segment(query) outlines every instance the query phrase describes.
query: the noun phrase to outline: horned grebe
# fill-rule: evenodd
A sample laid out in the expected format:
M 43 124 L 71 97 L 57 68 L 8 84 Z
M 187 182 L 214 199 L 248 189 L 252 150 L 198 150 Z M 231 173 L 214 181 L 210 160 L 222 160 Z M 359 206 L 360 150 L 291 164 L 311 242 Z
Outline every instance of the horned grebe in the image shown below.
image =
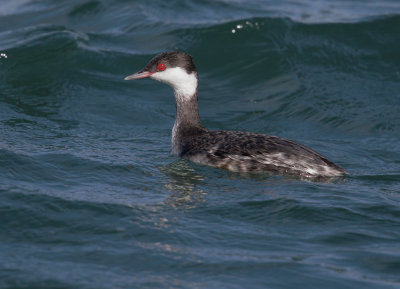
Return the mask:
M 282 174 L 295 175 L 307 177 L 334 177 L 346 175 L 346 171 L 313 150 L 305 146 L 284 138 L 248 132 L 222 131 L 209 130 L 202 126 L 198 111 L 198 80 L 196 68 L 189 54 L 182 52 L 165 52 L 156 56 L 139 72 L 126 77 L 125 80 L 145 78 L 150 78 L 170 85 L 174 90 L 176 105 L 176 118 L 172 133 L 172 152 L 178 156 L 197 163 L 226 169 L 237 172 L 258 172 L 265 171 Z

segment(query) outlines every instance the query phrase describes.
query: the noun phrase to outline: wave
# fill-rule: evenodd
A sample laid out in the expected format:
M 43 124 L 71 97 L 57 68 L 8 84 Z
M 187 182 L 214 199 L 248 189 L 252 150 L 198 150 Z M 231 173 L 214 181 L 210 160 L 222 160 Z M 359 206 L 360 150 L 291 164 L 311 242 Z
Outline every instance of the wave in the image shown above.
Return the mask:
M 395 27 L 400 26 L 400 16 L 367 20 L 359 23 L 307 24 L 298 23 L 286 18 L 252 18 L 204 27 L 174 29 L 166 34 L 163 38 L 151 43 L 151 48 L 147 50 L 149 35 L 132 32 L 126 35 L 82 32 L 62 26 L 50 25 L 41 25 L 18 30 L 12 36 L 2 33 L 0 37 L 8 55 L 8 59 L 1 59 L 0 71 L 5 81 L 2 86 L 2 93 L 12 90 L 38 96 L 59 94 L 60 89 L 67 93 L 71 87 L 68 82 L 80 82 L 79 78 L 84 78 L 81 88 L 107 78 L 114 86 L 124 88 L 120 84 L 122 77 L 143 65 L 155 53 L 166 50 L 185 50 L 193 55 L 198 66 L 200 78 L 211 89 L 221 94 L 222 99 L 229 96 L 233 111 L 245 97 L 259 106 L 266 102 L 277 105 L 270 113 L 278 118 L 286 105 L 283 117 L 303 115 L 305 119 L 312 118 L 319 113 L 306 105 L 311 99 L 323 102 L 319 119 L 333 126 L 351 126 L 349 120 L 339 117 L 344 104 L 353 109 L 364 107 L 363 114 L 376 114 L 376 106 L 381 106 L 388 118 L 374 127 L 379 130 L 390 130 L 397 129 L 398 124 L 389 119 L 396 119 L 394 105 L 398 104 L 398 100 L 392 97 L 398 90 L 400 56 L 396 48 L 400 46 L 400 39 Z M 228 95 L 233 83 L 240 83 L 237 96 Z M 301 100 L 296 108 L 286 107 L 294 100 Z M 151 36 L 156 37 L 162 32 L 161 28 Z M 325 115 L 334 109 L 335 114 Z M 132 47 L 130 37 L 135 42 Z M 356 125 L 353 130 L 361 129 Z M 282 98 L 288 101 L 282 104 Z

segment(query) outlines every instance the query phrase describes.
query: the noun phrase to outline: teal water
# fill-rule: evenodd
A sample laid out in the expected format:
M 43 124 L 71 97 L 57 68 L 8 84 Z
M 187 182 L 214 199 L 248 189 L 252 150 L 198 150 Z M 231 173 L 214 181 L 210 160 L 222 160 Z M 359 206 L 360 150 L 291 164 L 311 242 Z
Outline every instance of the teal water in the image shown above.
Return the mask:
M 0 62 L 0 288 L 400 288 L 400 5 L 397 0 L 373 1 L 240 1 L 90 1 L 3 0 L 0 4 L 0 54 Z M 212 129 L 243 130 L 282 136 L 308 145 L 349 171 L 350 177 L 331 183 L 308 182 L 277 176 L 250 176 L 197 165 L 170 155 L 170 137 L 175 115 L 175 107 L 172 90 L 165 85 L 149 80 L 125 82 L 122 78 L 141 69 L 154 54 L 168 50 L 183 50 L 193 55 L 200 78 L 199 105 L 203 124 Z

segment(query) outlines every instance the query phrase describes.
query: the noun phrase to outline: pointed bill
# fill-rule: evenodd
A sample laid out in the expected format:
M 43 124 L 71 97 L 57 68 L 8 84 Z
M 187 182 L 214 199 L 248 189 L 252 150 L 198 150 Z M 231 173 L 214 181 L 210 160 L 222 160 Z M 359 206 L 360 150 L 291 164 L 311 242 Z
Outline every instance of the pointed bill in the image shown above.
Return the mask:
M 142 71 L 139 72 L 131 75 L 130 75 L 124 78 L 124 80 L 129 80 L 145 78 L 150 77 L 153 73 L 154 75 L 154 72 Z

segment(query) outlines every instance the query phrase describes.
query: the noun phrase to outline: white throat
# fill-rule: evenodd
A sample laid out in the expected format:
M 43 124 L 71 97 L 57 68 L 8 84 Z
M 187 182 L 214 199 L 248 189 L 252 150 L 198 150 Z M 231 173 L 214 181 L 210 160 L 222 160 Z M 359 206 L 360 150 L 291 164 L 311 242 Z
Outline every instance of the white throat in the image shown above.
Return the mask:
M 175 67 L 173 68 L 169 68 L 164 71 L 160 71 L 151 75 L 150 77 L 155 80 L 165 83 L 171 86 L 174 90 L 177 106 L 177 116 L 172 132 L 172 150 L 173 154 L 178 155 L 180 154 L 180 144 L 178 131 L 181 124 L 182 118 L 181 112 L 182 108 L 189 108 L 194 102 L 195 107 L 191 106 L 194 109 L 193 114 L 194 119 L 200 123 L 198 114 L 197 101 L 197 97 L 196 93 L 198 85 L 197 73 L 193 71 L 193 72 L 189 74 L 183 69 L 179 67 Z M 184 113 L 185 117 L 189 115 Z
M 182 100 L 188 99 L 195 95 L 197 89 L 198 83 L 197 76 L 196 72 L 188 73 L 183 69 L 179 67 L 175 67 L 173 68 L 169 68 L 164 71 L 160 71 L 151 75 L 150 78 L 165 83 L 169 85 L 174 89 L 176 97 L 182 98 Z

